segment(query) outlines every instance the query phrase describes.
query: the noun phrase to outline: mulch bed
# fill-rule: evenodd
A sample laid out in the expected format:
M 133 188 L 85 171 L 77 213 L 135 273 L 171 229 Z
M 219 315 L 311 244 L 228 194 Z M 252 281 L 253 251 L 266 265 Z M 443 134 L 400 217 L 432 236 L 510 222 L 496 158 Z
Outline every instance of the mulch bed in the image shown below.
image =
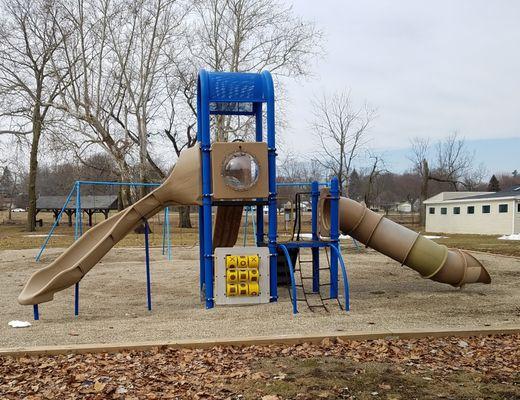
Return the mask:
M 233 393 L 233 381 L 238 379 L 267 380 L 276 378 L 276 370 L 271 373 L 255 371 L 255 364 L 261 359 L 292 357 L 302 359 L 319 357 L 341 359 L 350 359 L 357 362 L 376 362 L 391 363 L 412 373 L 422 374 L 426 371 L 440 377 L 454 371 L 476 373 L 498 382 L 510 382 L 518 379 L 520 371 L 520 334 L 465 338 L 450 337 L 446 338 L 395 339 L 363 341 L 346 341 L 326 339 L 319 344 L 281 345 L 239 347 L 215 347 L 211 349 L 177 349 L 163 348 L 153 351 L 47 356 L 23 357 L 0 357 L 0 399 L 13 399 L 81 398 L 98 399 L 167 399 L 182 398 L 190 399 L 207 398 L 224 399 L 241 398 L 240 393 Z

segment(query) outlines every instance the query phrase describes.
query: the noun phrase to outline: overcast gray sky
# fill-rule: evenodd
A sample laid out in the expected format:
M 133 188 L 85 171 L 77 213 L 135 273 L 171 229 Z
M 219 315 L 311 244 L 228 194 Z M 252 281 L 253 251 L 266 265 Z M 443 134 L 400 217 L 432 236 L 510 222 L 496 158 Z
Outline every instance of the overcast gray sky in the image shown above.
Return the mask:
M 307 154 L 312 153 L 314 141 L 308 123 L 311 118 L 311 98 L 322 93 L 346 88 L 351 90 L 352 99 L 360 104 L 366 100 L 379 111 L 372 130 L 372 146 L 388 150 L 407 147 L 411 137 L 418 136 L 440 138 L 456 130 L 470 141 L 482 139 L 520 138 L 520 1 L 448 0 L 443 1 L 393 0 L 347 1 L 333 0 L 294 0 L 294 11 L 306 19 L 315 21 L 325 33 L 325 57 L 316 61 L 313 78 L 287 82 L 289 130 L 283 133 L 292 148 Z M 503 141 L 499 142 L 520 144 L 519 140 Z M 490 168 L 509 168 L 509 165 L 497 165 Z

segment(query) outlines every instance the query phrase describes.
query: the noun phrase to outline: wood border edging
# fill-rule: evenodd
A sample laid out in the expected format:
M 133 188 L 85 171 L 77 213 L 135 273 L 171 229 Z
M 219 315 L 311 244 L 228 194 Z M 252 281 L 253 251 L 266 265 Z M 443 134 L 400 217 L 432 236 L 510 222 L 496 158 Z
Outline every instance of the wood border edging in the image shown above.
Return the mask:
M 219 346 L 262 346 L 274 344 L 282 344 L 291 345 L 305 343 L 318 343 L 325 339 L 338 338 L 345 341 L 352 340 L 368 340 L 398 338 L 402 339 L 428 337 L 440 337 L 457 336 L 462 337 L 496 335 L 501 334 L 515 334 L 520 333 L 520 327 L 513 328 L 493 329 L 476 329 L 466 328 L 429 330 L 425 329 L 409 330 L 394 330 L 347 332 L 338 332 L 326 334 L 260 336 L 256 337 L 209 339 L 162 341 L 99 344 L 83 344 L 10 348 L 0 348 L 0 356 L 11 356 L 15 357 L 26 356 L 95 353 L 112 353 L 124 351 L 141 351 L 152 350 L 165 347 L 170 348 L 178 348 L 201 349 Z

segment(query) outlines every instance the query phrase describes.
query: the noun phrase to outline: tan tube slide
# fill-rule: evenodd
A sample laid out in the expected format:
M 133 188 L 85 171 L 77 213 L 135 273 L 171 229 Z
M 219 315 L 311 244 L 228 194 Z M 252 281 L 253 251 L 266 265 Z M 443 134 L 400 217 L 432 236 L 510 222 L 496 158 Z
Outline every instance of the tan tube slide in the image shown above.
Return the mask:
M 469 283 L 491 283 L 491 278 L 483 265 L 475 258 L 465 251 L 456 249 L 449 249 L 422 236 L 418 233 L 400 225 L 370 210 L 365 206 L 351 199 L 341 197 L 339 201 L 339 215 L 340 231 L 351 236 L 364 244 L 417 271 L 425 278 L 459 287 Z M 320 199 L 320 226 L 322 235 L 327 237 L 330 233 L 330 202 L 326 189 Z
M 134 204 L 91 228 L 75 242 L 51 264 L 35 272 L 29 279 L 18 298 L 20 304 L 28 305 L 51 301 L 55 293 L 73 285 L 81 280 L 111 248 L 142 222 L 143 218 L 149 218 L 168 206 L 173 205 L 190 205 L 199 204 L 201 191 L 200 150 L 198 146 L 182 152 L 174 169 L 171 174 L 162 185 Z

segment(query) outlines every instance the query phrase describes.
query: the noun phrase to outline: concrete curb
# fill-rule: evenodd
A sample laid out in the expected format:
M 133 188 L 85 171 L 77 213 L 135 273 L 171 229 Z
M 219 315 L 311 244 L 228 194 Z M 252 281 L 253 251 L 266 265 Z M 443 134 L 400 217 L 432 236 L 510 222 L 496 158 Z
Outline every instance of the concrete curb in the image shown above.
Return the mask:
M 520 333 L 520 326 L 515 328 L 493 329 L 476 329 L 466 328 L 429 330 L 425 329 L 409 330 L 386 330 L 369 332 L 365 331 L 353 332 L 339 332 L 327 334 L 311 335 L 286 335 L 234 338 L 162 341 L 99 344 L 81 344 L 57 346 L 24 347 L 14 348 L 0 348 L 0 356 L 11 356 L 15 357 L 26 356 L 94 353 L 114 353 L 124 351 L 143 351 L 161 348 L 187 348 L 194 349 L 199 348 L 203 349 L 218 346 L 262 346 L 276 344 L 282 344 L 291 345 L 305 343 L 318 343 L 325 339 L 338 338 L 345 341 L 354 340 L 394 339 L 399 338 L 403 339 L 429 337 L 446 337 L 453 336 L 462 337 L 496 335 L 503 334 L 507 335 Z

